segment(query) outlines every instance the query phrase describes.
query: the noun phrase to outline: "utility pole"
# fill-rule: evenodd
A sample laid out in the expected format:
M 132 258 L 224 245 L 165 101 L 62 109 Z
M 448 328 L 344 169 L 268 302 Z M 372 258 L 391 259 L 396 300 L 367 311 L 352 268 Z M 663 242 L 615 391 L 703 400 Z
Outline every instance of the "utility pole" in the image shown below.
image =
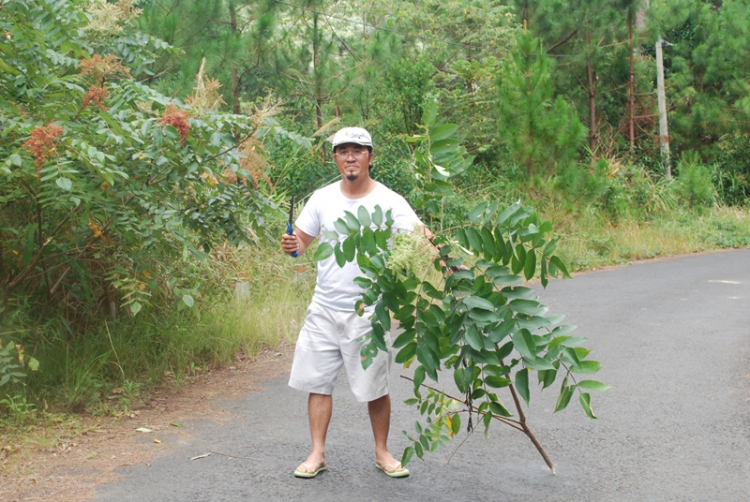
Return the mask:
M 658 39 L 656 43 L 657 87 L 657 96 L 658 96 L 660 147 L 663 162 L 664 162 L 667 178 L 671 178 L 671 172 L 669 146 L 669 141 L 666 104 L 664 79 L 663 60 L 662 47 L 663 39 Z

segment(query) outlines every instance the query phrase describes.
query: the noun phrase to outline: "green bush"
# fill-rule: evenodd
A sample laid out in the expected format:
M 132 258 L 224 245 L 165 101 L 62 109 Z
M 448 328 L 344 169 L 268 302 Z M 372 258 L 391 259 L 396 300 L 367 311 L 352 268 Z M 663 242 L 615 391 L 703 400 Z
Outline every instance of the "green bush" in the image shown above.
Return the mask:
M 676 190 L 679 197 L 691 207 L 710 206 L 716 202 L 716 190 L 713 183 L 711 171 L 701 163 L 697 154 L 693 154 L 689 152 L 683 152 L 681 160 L 678 165 L 677 170 L 678 174 L 676 182 Z

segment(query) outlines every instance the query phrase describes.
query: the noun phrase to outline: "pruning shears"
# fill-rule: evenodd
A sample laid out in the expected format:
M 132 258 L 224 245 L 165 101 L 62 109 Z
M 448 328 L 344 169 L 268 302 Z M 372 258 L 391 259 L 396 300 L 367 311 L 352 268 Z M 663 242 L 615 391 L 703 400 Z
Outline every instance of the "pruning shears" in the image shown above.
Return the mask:
M 294 209 L 294 195 L 292 195 L 290 203 L 289 216 L 289 220 L 287 224 L 287 235 L 293 235 L 293 231 Z M 298 257 L 298 252 L 294 251 L 290 256 Z

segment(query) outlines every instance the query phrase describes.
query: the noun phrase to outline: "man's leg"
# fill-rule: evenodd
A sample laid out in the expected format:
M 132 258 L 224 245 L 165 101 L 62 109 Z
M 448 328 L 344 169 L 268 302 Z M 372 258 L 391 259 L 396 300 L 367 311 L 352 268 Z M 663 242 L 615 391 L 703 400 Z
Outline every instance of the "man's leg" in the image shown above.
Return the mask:
M 325 453 L 325 444 L 327 431 L 332 414 L 332 396 L 320 394 L 310 393 L 308 401 L 308 410 L 310 430 L 313 446 L 313 451 L 304 463 L 299 466 L 297 471 L 302 472 L 313 472 L 322 466 L 326 466 Z
M 390 397 L 387 393 L 386 395 L 372 401 L 368 402 L 368 409 L 375 441 L 375 451 L 376 463 L 382 467 L 387 473 L 399 472 L 405 470 L 389 451 L 387 446 L 387 442 L 390 426 L 391 403 Z

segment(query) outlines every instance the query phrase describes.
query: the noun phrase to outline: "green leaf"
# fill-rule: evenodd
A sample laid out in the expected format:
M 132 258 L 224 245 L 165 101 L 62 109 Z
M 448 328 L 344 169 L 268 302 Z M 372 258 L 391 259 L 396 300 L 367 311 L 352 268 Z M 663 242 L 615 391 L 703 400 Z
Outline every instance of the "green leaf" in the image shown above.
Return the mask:
M 470 227 L 465 229 L 466 236 L 472 252 L 476 254 L 482 253 L 483 249 L 482 246 L 481 237 L 478 231 L 474 227 Z
M 378 323 L 372 323 L 372 343 L 375 345 L 376 349 L 373 355 L 373 358 L 377 353 L 377 349 L 387 352 L 388 348 L 385 339 L 385 331 L 383 325 Z
M 430 139 L 432 143 L 446 139 L 452 136 L 458 129 L 458 125 L 450 124 L 442 124 L 430 129 L 429 133 Z
M 378 347 L 375 342 L 374 337 L 370 343 L 365 344 L 360 351 L 362 358 L 361 362 L 363 369 L 367 370 L 374 361 L 374 359 L 377 355 L 378 351 Z M 373 328 L 373 334 L 375 331 Z
M 377 246 L 382 250 L 386 250 L 388 245 L 388 241 L 390 237 L 390 232 L 387 230 L 376 230 L 375 233 L 375 238 Z
M 365 277 L 356 277 L 353 281 L 357 286 L 363 289 L 367 289 L 368 288 L 372 285 L 372 281 L 369 279 Z
M 578 365 L 574 365 L 569 368 L 571 373 L 588 374 L 595 373 L 599 371 L 602 367 L 601 363 L 597 361 L 590 360 L 588 361 L 581 361 Z
M 342 247 L 343 252 L 347 262 L 351 262 L 355 259 L 356 249 L 355 244 L 355 240 L 353 237 L 349 237 L 344 240 Z
M 464 338 L 467 343 L 475 350 L 480 351 L 484 349 L 484 344 L 481 335 L 474 324 L 470 324 L 466 329 L 464 334 Z
M 334 226 L 339 233 L 339 234 L 343 235 L 347 235 L 351 232 L 350 231 L 346 223 L 343 219 L 339 218 L 334 222 Z
M 413 456 L 414 455 L 414 451 L 413 447 L 409 446 L 403 451 L 402 457 L 400 462 L 403 467 L 406 467 L 409 462 Z
M 512 338 L 514 348 L 525 358 L 532 360 L 536 360 L 536 346 L 531 334 L 527 330 L 523 329 L 513 335 Z
M 371 222 L 370 214 L 365 206 L 359 206 L 357 215 L 359 221 L 363 227 L 370 227 Z
M 192 296 L 188 294 L 186 294 L 182 296 L 182 300 L 185 305 L 189 308 L 192 308 L 194 305 L 194 300 Z
M 524 267 L 524 275 L 527 281 L 533 278 L 536 270 L 536 253 L 531 249 L 526 256 Z
M 22 157 L 19 154 L 15 153 L 11 155 L 10 155 L 9 159 L 12 164 L 17 167 L 21 167 L 23 163 Z
M 525 316 L 518 316 L 517 321 L 519 327 L 534 331 L 542 327 L 551 325 L 547 318 L 540 316 L 532 316 L 529 318 L 525 318 Z
M 468 241 L 465 230 L 463 228 L 459 228 L 455 230 L 454 235 L 456 239 L 461 246 L 467 247 L 469 246 Z
M 439 300 L 443 300 L 443 294 L 434 287 L 430 282 L 424 281 L 422 284 L 422 289 L 425 294 L 432 298 Z
M 59 187 L 63 189 L 63 190 L 70 191 L 72 187 L 72 183 L 70 179 L 63 177 L 59 177 L 61 178 L 57 178 L 56 183 Z
M 512 332 L 515 327 L 515 321 L 511 318 L 504 321 L 496 327 L 489 331 L 489 337 L 492 342 L 496 344 L 503 340 L 508 334 Z
M 451 276 L 451 278 L 456 280 L 463 279 L 473 280 L 474 279 L 474 275 L 472 271 L 470 270 L 460 270 L 456 272 L 454 272 Z
M 471 393 L 471 397 L 473 400 L 477 400 L 482 398 L 488 393 L 482 388 L 477 388 Z
M 562 384 L 561 389 L 555 408 L 554 413 L 565 409 L 568 405 L 575 389 L 575 386 L 567 386 L 567 379 L 565 379 Z
M 142 308 L 142 305 L 138 302 L 133 302 L 130 306 L 131 311 L 134 316 L 138 314 Z
M 424 448 L 424 449 L 429 451 L 429 441 L 427 437 L 423 434 L 421 434 L 419 438 L 420 443 Z
M 392 208 L 387 210 L 385 215 L 386 217 L 386 226 L 391 227 L 392 227 L 395 221 L 393 217 L 393 210 Z
M 423 459 L 423 448 L 421 444 L 422 443 L 416 442 L 414 444 L 414 449 L 418 458 Z
M 485 324 L 497 322 L 503 321 L 498 313 L 494 311 L 490 310 L 483 310 L 473 309 L 468 312 L 470 318 L 475 321 Z
M 484 381 L 488 385 L 495 388 L 503 388 L 508 386 L 511 384 L 511 380 L 507 378 L 499 376 L 487 376 Z
M 29 369 L 33 371 L 37 371 L 39 369 L 39 365 L 40 365 L 39 361 L 33 357 L 29 357 L 28 364 Z
M 329 240 L 334 242 L 338 240 L 340 234 L 336 232 L 331 230 L 323 229 L 322 232 L 325 237 Z
M 461 426 L 461 419 L 460 415 L 456 413 L 451 416 L 451 429 L 454 435 L 456 435 L 460 432 Z
M 548 242 L 543 251 L 543 256 L 548 257 L 555 251 L 557 247 L 557 243 L 558 239 L 556 238 Z
M 571 277 L 567 270 L 566 266 L 564 264 L 560 258 L 556 256 L 552 256 L 550 259 L 550 263 L 554 265 L 560 270 L 562 271 L 564 279 L 565 278 L 566 278 L 570 279 Z
M 571 347 L 578 347 L 583 343 L 587 341 L 587 338 L 583 337 L 568 337 L 560 342 L 560 346 Z M 553 329 L 552 335 L 557 335 Z
M 468 218 L 471 223 L 475 224 L 479 222 L 481 217 L 486 211 L 489 204 L 487 201 L 483 201 L 474 207 L 468 214 Z
M 539 382 L 543 384 L 543 389 L 547 388 L 555 381 L 557 374 L 557 369 L 553 370 L 544 370 L 538 371 Z
M 411 362 L 416 355 L 417 343 L 413 341 L 407 343 L 396 355 L 395 362 L 399 364 L 411 364 Z M 401 334 L 396 340 L 393 345 L 394 348 L 399 348 L 395 343 L 404 340 L 400 337 L 406 337 L 411 336 L 412 341 L 417 331 L 412 329 L 413 330 L 408 330 Z M 406 335 L 407 332 L 411 335 Z
M 365 227 L 362 233 L 362 240 L 363 246 L 367 254 L 373 255 L 377 253 L 377 245 L 375 239 L 375 234 L 371 228 Z
M 529 372 L 525 368 L 520 370 L 516 373 L 515 380 L 515 385 L 518 392 L 524 400 L 528 407 L 530 398 L 529 391 L 529 383 L 528 378 Z
M 577 383 L 578 387 L 587 389 L 592 390 L 598 392 L 603 392 L 611 388 L 610 386 L 594 380 L 582 380 Z
M 346 225 L 350 231 L 355 232 L 359 231 L 361 226 L 360 223 L 353 213 L 349 212 L 350 211 L 345 211 Z
M 511 263 L 511 269 L 513 274 L 517 274 L 524 269 L 525 265 L 526 255 L 526 250 L 522 244 L 518 244 L 515 248 L 515 253 L 512 258 Z
M 517 299 L 509 302 L 508 307 L 515 312 L 528 315 L 539 315 L 544 313 L 545 309 L 537 300 L 531 300 Z
M 492 302 L 481 297 L 475 296 L 467 296 L 462 299 L 463 303 L 470 308 L 476 308 L 493 311 L 495 307 Z
M 371 260 L 371 265 L 377 269 L 378 271 L 382 271 L 384 270 L 386 266 L 382 256 L 380 255 L 375 255 L 371 257 L 370 262 Z
M 427 345 L 419 345 L 417 348 L 416 355 L 418 360 L 422 366 L 420 366 L 433 380 L 437 380 L 437 370 L 439 366 L 439 361 L 431 351 Z
M 527 367 L 531 369 L 539 371 L 546 370 L 554 370 L 555 368 L 550 362 L 543 358 L 537 356 L 534 359 L 524 358 L 524 362 Z
M 335 259 L 339 267 L 344 267 L 346 263 L 346 257 L 341 247 L 340 243 L 337 242 L 334 248 L 334 251 Z
M 511 412 L 499 401 L 491 401 L 489 404 L 490 409 L 493 414 L 505 417 L 511 417 L 513 416 Z
M 485 253 L 485 256 L 489 259 L 493 259 L 497 252 L 495 245 L 495 240 L 493 236 L 488 227 L 483 227 L 480 232 Z
M 385 330 L 390 330 L 391 324 L 391 320 L 389 312 L 385 308 L 384 302 L 378 302 L 375 308 L 375 313 L 376 317 L 380 322 Z
M 590 402 L 590 394 L 586 393 L 580 393 L 579 397 L 579 401 L 582 407 L 589 418 L 595 419 L 597 418 L 594 414 Z
M 499 215 L 496 220 L 496 224 L 500 226 L 504 226 L 514 213 L 515 214 L 521 207 L 520 202 L 516 202 L 507 208 Z
M 466 380 L 465 375 L 463 368 L 459 368 L 454 371 L 454 380 L 459 391 L 463 394 L 467 392 L 469 388 L 469 386 Z
M 383 220 L 383 213 L 382 208 L 378 205 L 376 205 L 374 211 L 372 215 L 372 223 L 373 223 L 378 227 L 382 226 Z
M 320 261 L 325 259 L 332 255 L 334 251 L 333 247 L 329 243 L 325 242 L 320 242 L 314 254 L 313 259 L 315 261 Z
M 554 336 L 563 336 L 568 334 L 578 328 L 577 327 L 576 325 L 562 325 L 553 329 L 551 333 Z
M 429 99 L 423 106 L 423 113 L 422 120 L 425 126 L 431 127 L 436 119 L 437 113 L 437 102 L 433 99 Z

